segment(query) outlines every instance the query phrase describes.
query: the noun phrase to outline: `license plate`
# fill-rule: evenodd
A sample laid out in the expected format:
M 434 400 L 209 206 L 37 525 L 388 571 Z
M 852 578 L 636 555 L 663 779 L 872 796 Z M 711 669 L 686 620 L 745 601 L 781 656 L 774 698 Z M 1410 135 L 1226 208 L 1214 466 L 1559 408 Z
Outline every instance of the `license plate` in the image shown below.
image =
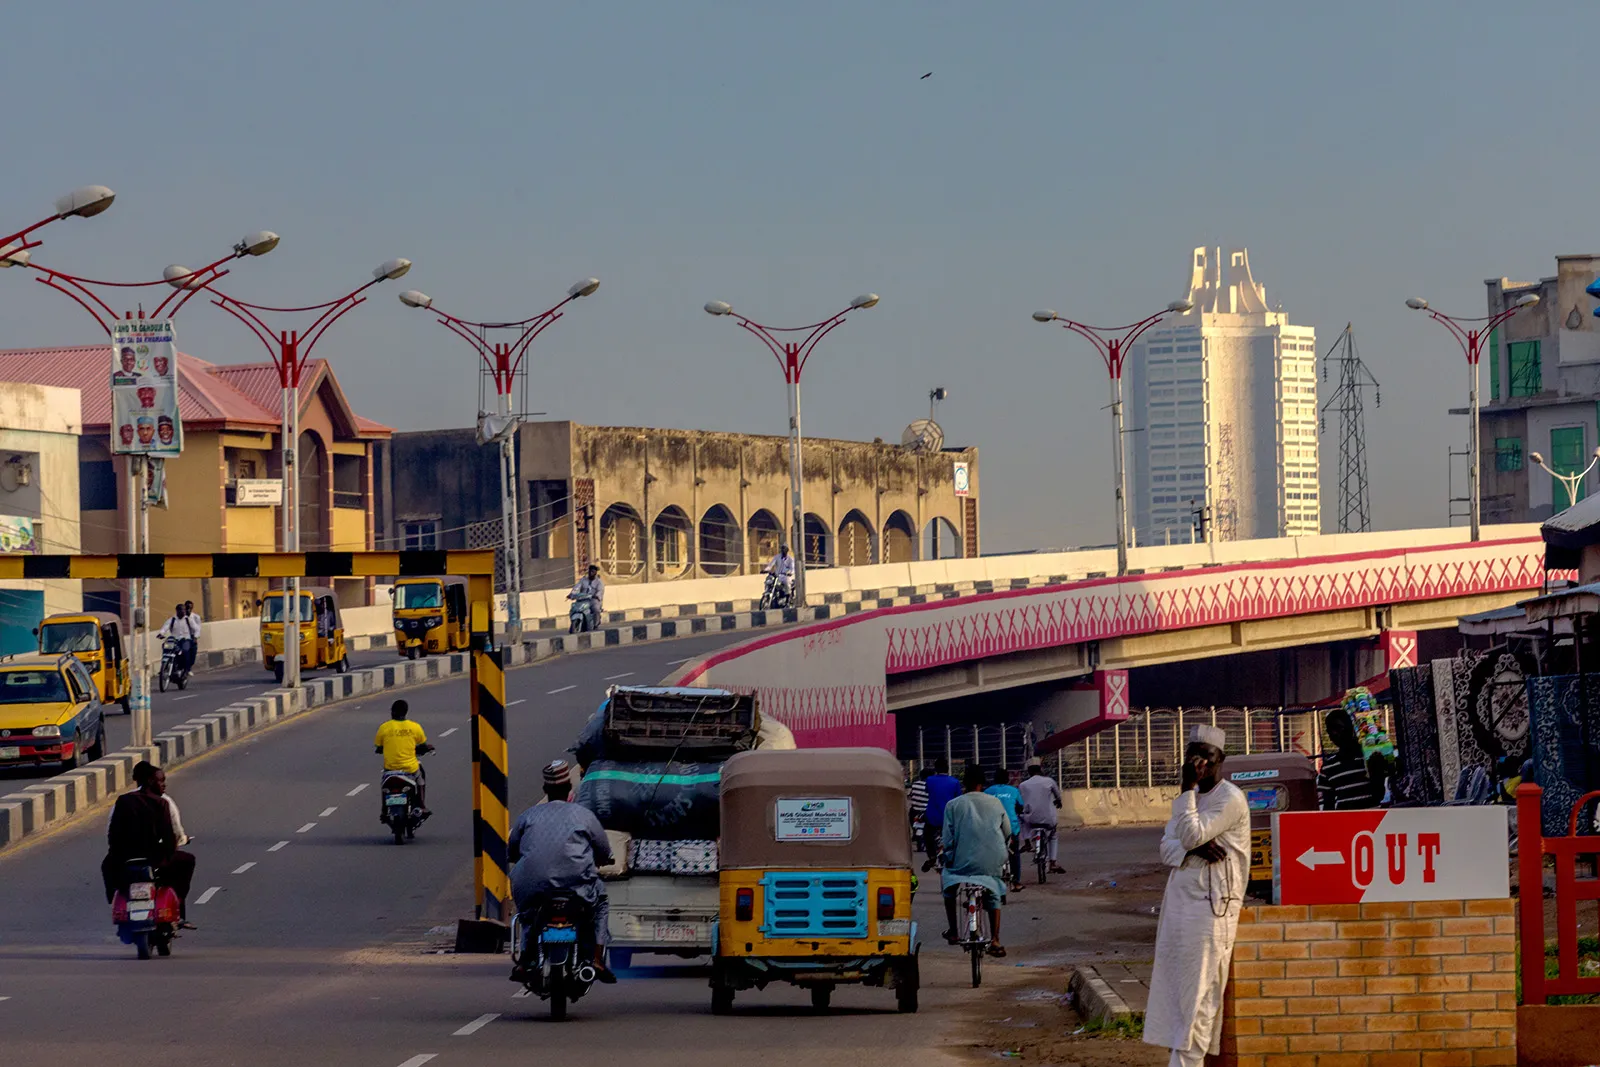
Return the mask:
M 128 918 L 130 922 L 143 922 L 149 920 L 152 914 L 153 909 L 143 909 L 137 910 L 130 908 L 128 912 Z
M 656 923 L 654 927 L 654 940 L 661 943 L 689 943 L 701 940 L 702 934 L 699 926 L 692 924 Z
M 0 747 L 0 760 L 7 759 L 16 759 L 20 757 L 20 748 L 14 747 Z
M 905 937 L 910 935 L 911 920 L 907 919 L 893 920 L 879 921 L 877 925 L 878 937 L 882 938 L 897 937 Z
M 398 794 L 392 794 L 385 797 L 385 804 L 391 806 L 403 806 L 407 804 L 407 799 L 404 795 Z

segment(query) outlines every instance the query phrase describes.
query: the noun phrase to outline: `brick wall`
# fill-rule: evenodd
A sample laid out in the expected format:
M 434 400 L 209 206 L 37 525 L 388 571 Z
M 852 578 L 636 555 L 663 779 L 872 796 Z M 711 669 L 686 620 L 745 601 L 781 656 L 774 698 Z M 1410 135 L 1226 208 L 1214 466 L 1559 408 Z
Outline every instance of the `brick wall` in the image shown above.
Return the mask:
M 1229 1067 L 1473 1067 L 1515 1064 L 1515 916 L 1510 899 L 1310 906 L 1246 907 L 1241 917 L 1225 1007 L 1222 1065 Z

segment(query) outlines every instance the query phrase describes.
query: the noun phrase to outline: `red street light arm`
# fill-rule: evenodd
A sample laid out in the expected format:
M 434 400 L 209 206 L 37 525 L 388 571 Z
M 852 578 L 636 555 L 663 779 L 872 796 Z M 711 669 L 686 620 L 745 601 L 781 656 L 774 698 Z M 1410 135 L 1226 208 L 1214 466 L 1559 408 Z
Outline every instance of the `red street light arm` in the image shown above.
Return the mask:
M 564 314 L 564 307 L 578 298 L 578 294 L 569 294 L 551 308 L 523 320 L 500 322 L 491 322 L 466 320 L 439 309 L 430 303 L 427 308 L 436 315 L 438 322 L 467 341 L 478 353 L 485 366 L 493 373 L 501 372 L 493 359 L 497 346 L 472 333 L 472 329 L 523 329 L 517 338 L 502 347 L 510 362 L 504 370 L 513 378 L 518 372 L 522 361 L 535 338 Z
M 1498 326 L 1512 317 L 1526 305 L 1516 304 L 1491 316 L 1472 318 L 1463 318 L 1449 315 L 1431 308 L 1426 308 L 1430 317 L 1450 330 L 1462 347 L 1468 361 L 1474 365 L 1478 363 L 1481 352 L 1478 342 Z M 1464 324 L 1484 324 L 1467 328 Z
M 1088 339 L 1101 356 L 1108 372 L 1114 379 L 1121 376 L 1126 350 L 1147 330 L 1176 309 L 1168 307 L 1131 325 L 1115 327 L 1098 327 L 1088 325 L 1056 315 L 1053 319 L 1063 327 Z
M 148 316 L 141 309 L 138 318 L 160 319 L 169 313 L 175 315 L 195 292 L 228 273 L 222 265 L 236 258 L 237 254 L 231 254 L 198 270 L 153 281 L 137 282 L 120 282 L 85 278 L 30 262 L 22 262 L 18 264 L 40 272 L 43 276 L 35 280 L 69 296 L 93 316 L 107 333 L 111 332 L 107 320 L 119 321 L 124 317 L 89 287 L 130 289 L 178 285 Z
M 766 326 L 730 310 L 726 314 L 737 322 L 740 326 L 760 339 L 770 350 L 783 370 L 787 381 L 791 384 L 799 381 L 805 365 L 818 344 L 825 336 L 844 322 L 847 315 L 857 307 L 852 306 L 825 320 L 804 326 L 784 328 Z M 797 342 L 785 342 L 775 335 L 785 333 L 806 333 L 807 337 Z

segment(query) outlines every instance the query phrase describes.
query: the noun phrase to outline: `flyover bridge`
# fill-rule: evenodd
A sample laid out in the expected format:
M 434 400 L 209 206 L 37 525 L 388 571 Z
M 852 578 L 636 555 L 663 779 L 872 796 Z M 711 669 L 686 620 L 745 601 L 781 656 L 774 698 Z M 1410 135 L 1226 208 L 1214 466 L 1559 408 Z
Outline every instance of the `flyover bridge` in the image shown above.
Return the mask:
M 1142 551 L 1145 572 L 881 609 L 794 628 L 740 643 L 681 667 L 667 681 L 757 691 L 768 711 L 791 727 L 803 745 L 872 745 L 895 749 L 895 714 L 941 702 L 1047 683 L 1059 686 L 1045 749 L 1069 743 L 1129 717 L 1129 668 L 1353 639 L 1375 641 L 1382 669 L 1416 663 L 1417 631 L 1454 627 L 1459 616 L 1509 605 L 1540 589 L 1547 578 L 1537 525 L 1488 526 L 1475 544 L 1459 529 L 1353 534 L 1249 543 L 1264 555 L 1280 550 L 1284 557 L 1216 564 L 1196 554 L 1219 546 L 1180 546 Z

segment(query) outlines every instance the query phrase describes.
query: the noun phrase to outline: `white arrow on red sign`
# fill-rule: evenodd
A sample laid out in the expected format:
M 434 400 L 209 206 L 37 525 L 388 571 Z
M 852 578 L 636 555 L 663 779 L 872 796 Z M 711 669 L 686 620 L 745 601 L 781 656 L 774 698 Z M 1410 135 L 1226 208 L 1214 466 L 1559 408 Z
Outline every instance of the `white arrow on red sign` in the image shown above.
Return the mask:
M 1341 864 L 1345 862 L 1343 854 L 1337 851 L 1320 851 L 1313 848 L 1308 850 L 1298 857 L 1298 862 L 1307 868 L 1313 870 L 1320 865 L 1329 864 Z

